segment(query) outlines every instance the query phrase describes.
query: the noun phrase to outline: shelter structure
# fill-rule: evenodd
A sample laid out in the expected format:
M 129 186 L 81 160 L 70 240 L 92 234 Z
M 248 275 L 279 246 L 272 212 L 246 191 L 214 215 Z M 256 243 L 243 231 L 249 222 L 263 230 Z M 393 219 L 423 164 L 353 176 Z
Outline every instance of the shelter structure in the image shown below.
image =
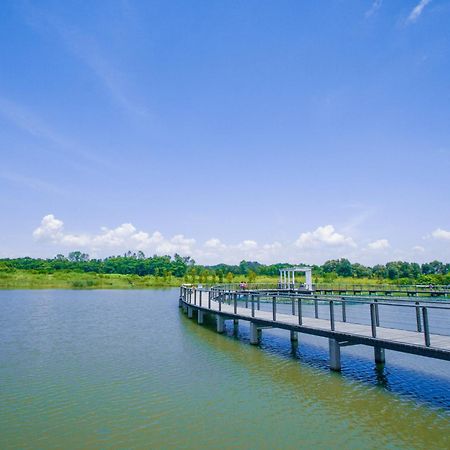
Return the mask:
M 309 267 L 291 267 L 289 268 L 284 268 L 279 270 L 280 276 L 280 280 L 279 282 L 280 288 L 290 289 L 294 289 L 300 285 L 295 281 L 295 272 L 305 273 L 305 281 L 304 288 L 308 290 L 312 290 L 312 269 Z

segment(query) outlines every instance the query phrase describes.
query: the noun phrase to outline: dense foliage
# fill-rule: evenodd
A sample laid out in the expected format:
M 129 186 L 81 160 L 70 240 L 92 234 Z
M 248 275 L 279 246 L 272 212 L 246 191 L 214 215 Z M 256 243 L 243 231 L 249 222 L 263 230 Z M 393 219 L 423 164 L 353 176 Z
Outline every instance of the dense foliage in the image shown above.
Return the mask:
M 5 272 L 19 270 L 30 271 L 34 273 L 54 273 L 60 271 L 85 273 L 135 275 L 142 276 L 150 275 L 163 278 L 174 277 L 203 281 L 221 282 L 226 280 L 231 281 L 236 276 L 242 276 L 251 281 L 258 276 L 277 276 L 280 268 L 293 266 L 285 263 L 266 265 L 257 262 L 243 261 L 238 265 L 232 265 L 220 264 L 212 266 L 197 265 L 191 257 L 183 257 L 177 254 L 173 256 L 158 256 L 146 257 L 143 252 L 134 253 L 128 252 L 121 256 L 113 256 L 102 259 L 92 259 L 85 253 L 75 251 L 66 256 L 60 254 L 52 259 L 37 259 L 28 257 L 12 259 L 0 259 L 0 271 Z M 400 283 L 421 283 L 450 284 L 450 264 L 437 261 L 422 264 L 397 261 L 371 267 L 365 266 L 358 263 L 352 263 L 346 259 L 326 261 L 323 265 L 313 265 L 313 274 L 316 280 L 332 282 L 341 277 L 360 279 L 366 279 L 383 280 Z

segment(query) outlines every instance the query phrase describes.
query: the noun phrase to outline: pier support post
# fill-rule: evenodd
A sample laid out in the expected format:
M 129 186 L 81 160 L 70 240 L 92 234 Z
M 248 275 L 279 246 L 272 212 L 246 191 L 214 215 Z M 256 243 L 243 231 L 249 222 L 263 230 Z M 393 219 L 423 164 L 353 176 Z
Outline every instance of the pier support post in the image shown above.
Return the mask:
M 225 322 L 223 317 L 219 315 L 216 315 L 217 331 L 219 333 L 223 333 L 224 331 L 225 326 Z
M 374 351 L 375 363 L 380 364 L 384 364 L 385 362 L 385 349 L 381 347 L 374 347 Z
M 254 323 L 250 323 L 250 343 L 253 345 L 257 345 L 258 343 L 258 329 L 256 324 Z
M 340 371 L 341 369 L 340 347 L 338 341 L 335 339 L 329 338 L 329 353 L 330 369 L 336 371 Z
M 190 319 L 192 319 L 193 315 L 193 309 L 192 307 L 188 307 L 187 310 L 189 320 Z
M 198 314 L 197 318 L 198 324 L 203 324 L 204 322 L 204 311 L 198 310 Z
M 290 340 L 293 342 L 297 342 L 298 340 L 298 332 L 291 330 L 290 333 Z

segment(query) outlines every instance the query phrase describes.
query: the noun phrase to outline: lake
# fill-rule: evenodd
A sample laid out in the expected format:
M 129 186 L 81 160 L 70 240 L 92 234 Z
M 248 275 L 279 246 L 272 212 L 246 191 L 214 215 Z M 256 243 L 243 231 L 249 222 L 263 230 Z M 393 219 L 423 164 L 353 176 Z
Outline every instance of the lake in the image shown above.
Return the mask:
M 377 369 L 373 362 L 373 349 L 361 346 L 342 348 L 342 374 L 332 373 L 328 368 L 328 341 L 322 338 L 299 334 L 299 348 L 292 347 L 287 330 L 264 330 L 260 348 L 249 345 L 249 329 L 246 323 L 240 324 L 236 334 L 228 321 L 225 335 L 216 334 L 212 320 L 201 327 L 185 316 L 178 307 L 178 289 L 163 290 L 91 291 L 50 290 L 40 291 L 0 291 L 0 449 L 162 448 L 201 449 L 347 448 L 450 448 L 450 362 L 386 351 L 386 367 Z

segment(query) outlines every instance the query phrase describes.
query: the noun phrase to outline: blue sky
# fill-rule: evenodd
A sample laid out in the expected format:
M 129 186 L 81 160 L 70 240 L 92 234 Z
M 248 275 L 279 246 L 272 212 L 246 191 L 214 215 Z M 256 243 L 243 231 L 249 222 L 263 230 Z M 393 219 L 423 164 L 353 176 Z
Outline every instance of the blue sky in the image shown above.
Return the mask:
M 205 263 L 238 262 L 242 259 L 319 263 L 338 256 L 369 264 L 400 259 L 420 261 L 435 259 L 450 261 L 450 0 L 222 1 L 3 1 L 0 9 L 0 208 L 0 256 L 49 256 L 79 249 L 97 257 L 140 249 L 147 254 L 181 252 Z

